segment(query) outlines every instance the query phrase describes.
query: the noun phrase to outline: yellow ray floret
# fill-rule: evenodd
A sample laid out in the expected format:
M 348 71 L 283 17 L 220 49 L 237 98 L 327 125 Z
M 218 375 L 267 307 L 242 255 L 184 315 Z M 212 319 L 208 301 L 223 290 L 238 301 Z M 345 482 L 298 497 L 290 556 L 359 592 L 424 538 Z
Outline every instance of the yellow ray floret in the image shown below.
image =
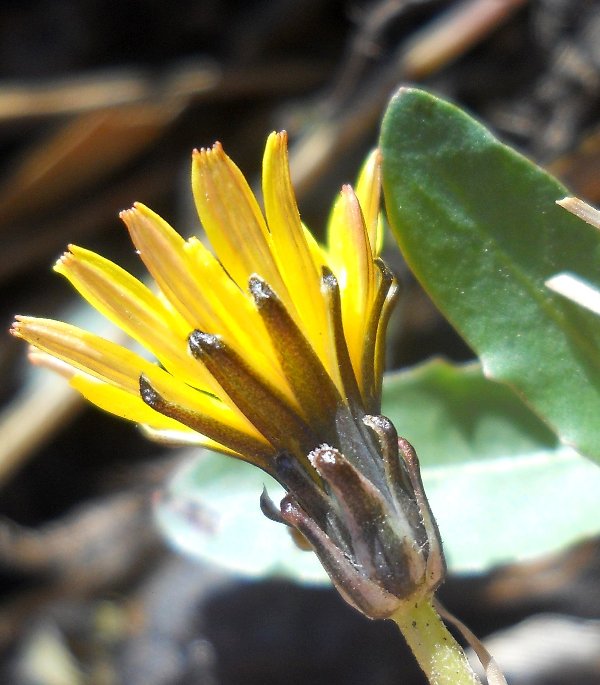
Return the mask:
M 290 178 L 287 150 L 287 137 L 285 133 L 273 133 L 268 137 L 263 163 L 263 196 L 268 227 L 270 231 L 273 251 L 279 271 L 292 300 L 294 309 L 291 313 L 302 326 L 315 350 L 325 365 L 329 365 L 331 360 L 326 343 L 327 318 L 324 303 L 320 291 L 321 271 L 317 267 L 301 222 Z
M 240 170 L 224 152 L 220 143 L 216 143 L 211 150 L 203 149 L 194 152 L 192 168 L 192 186 L 195 202 L 205 231 L 217 257 L 227 271 L 242 290 L 246 290 L 249 277 L 256 272 L 271 283 L 281 298 L 289 302 L 289 296 L 282 282 L 273 254 L 271 237 L 259 206 L 248 184 Z
M 120 214 L 145 265 L 159 288 L 165 300 L 183 320 L 184 341 L 191 330 L 218 331 L 225 341 L 240 353 L 251 355 L 255 366 L 262 375 L 275 377 L 290 399 L 290 394 L 273 350 L 269 344 L 257 346 L 253 343 L 258 336 L 267 341 L 266 332 L 253 304 L 246 294 L 234 283 L 214 256 L 200 241 L 193 237 L 186 241 L 164 220 L 142 204 L 136 203 L 133 208 Z M 186 350 L 186 342 L 180 348 Z
M 166 402 L 186 409 L 190 415 L 197 417 L 198 426 L 204 419 L 217 436 L 220 430 L 245 436 L 250 441 L 268 447 L 268 443 L 237 408 L 226 403 L 208 393 L 196 390 L 141 356 L 115 343 L 71 325 L 52 320 L 29 317 L 17 317 L 12 329 L 14 335 L 27 341 L 36 348 L 59 359 L 74 368 L 71 384 L 93 403 L 124 418 L 149 425 L 157 429 L 189 431 L 189 426 L 159 413 L 144 403 L 140 393 L 140 377 L 144 376 Z M 191 358 L 190 365 L 197 364 Z
M 374 256 L 378 256 L 382 249 L 383 237 L 383 232 L 380 208 L 381 180 L 381 154 L 379 150 L 374 150 L 368 157 L 360 172 L 356 187 L 356 196 L 362 211 L 367 232 Z
M 383 332 L 395 290 L 393 276 L 375 261 L 381 245 L 381 221 L 379 213 L 380 157 L 373 152 L 360 173 L 356 193 L 345 185 L 331 214 L 326 245 L 320 246 L 301 220 L 291 182 L 285 133 L 272 134 L 267 141 L 263 163 L 264 214 L 243 175 L 219 144 L 193 154 L 192 183 L 198 214 L 213 251 L 197 237 L 184 238 L 159 216 L 140 203 L 120 214 L 154 283 L 151 288 L 111 261 L 81 247 L 71 246 L 55 266 L 89 303 L 157 359 L 160 366 L 114 343 L 70 325 L 46 319 L 18 317 L 12 332 L 68 366 L 71 385 L 97 406 L 144 426 L 152 437 L 190 444 L 204 444 L 252 461 L 273 472 L 273 455 L 285 449 L 304 461 L 320 435 L 334 435 L 341 408 L 358 416 L 367 409 L 376 412 L 380 399 Z
M 159 359 L 162 364 L 176 375 L 193 385 L 217 389 L 213 378 L 201 367 L 196 368 L 189 364 L 186 342 L 189 327 L 182 318 L 171 311 L 142 283 L 116 264 L 88 250 L 72 245 L 55 266 L 55 270 L 66 277 L 71 283 L 90 304 Z
M 333 210 L 328 229 L 328 254 L 340 284 L 344 330 L 352 363 L 360 386 L 362 353 L 370 311 L 374 300 L 377 285 L 374 261 L 375 255 L 356 194 L 350 186 L 344 186 Z

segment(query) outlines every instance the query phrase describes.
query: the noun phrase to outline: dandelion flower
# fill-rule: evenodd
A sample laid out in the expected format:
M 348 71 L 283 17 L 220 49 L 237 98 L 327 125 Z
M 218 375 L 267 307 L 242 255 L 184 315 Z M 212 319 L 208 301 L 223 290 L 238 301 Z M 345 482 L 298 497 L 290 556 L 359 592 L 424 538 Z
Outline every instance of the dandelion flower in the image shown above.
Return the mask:
M 71 385 L 96 406 L 141 425 L 150 438 L 174 443 L 197 444 L 251 462 L 276 478 L 287 492 L 279 507 L 263 492 L 260 503 L 264 514 L 297 530 L 314 550 L 346 601 L 373 618 L 391 616 L 402 603 L 430 597 L 445 573 L 438 532 L 424 494 L 415 453 L 380 412 L 386 324 L 398 290 L 395 278 L 378 257 L 381 241 L 379 152 L 370 154 L 355 188 L 344 186 L 334 205 L 327 230 L 326 245 L 320 245 L 302 223 L 290 179 L 285 132 L 269 136 L 263 162 L 263 213 L 244 176 L 219 145 L 193 152 L 192 185 L 197 210 L 212 251 L 196 236 L 185 240 L 169 224 L 141 203 L 120 214 L 155 285 L 152 289 L 109 260 L 80 247 L 71 246 L 54 267 L 93 306 L 149 352 L 157 363 L 109 340 L 59 321 L 18 316 L 11 332 L 68 367 Z

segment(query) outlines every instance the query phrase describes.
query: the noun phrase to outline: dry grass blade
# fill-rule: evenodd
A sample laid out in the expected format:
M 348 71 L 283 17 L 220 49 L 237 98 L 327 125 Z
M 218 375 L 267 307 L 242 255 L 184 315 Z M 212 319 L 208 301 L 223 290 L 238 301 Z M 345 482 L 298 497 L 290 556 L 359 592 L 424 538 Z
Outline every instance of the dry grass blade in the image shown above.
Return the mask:
M 25 85 L 4 82 L 0 89 L 0 124 L 4 123 L 62 115 L 71 115 L 113 107 L 118 107 L 145 102 L 154 102 L 186 97 L 212 87 L 218 78 L 219 71 L 212 62 L 200 60 L 183 66 L 178 64 L 171 67 L 157 78 L 155 74 L 129 69 L 121 69 L 110 72 L 100 72 L 72 77 L 66 77 Z
M 484 40 L 487 36 L 510 18 L 528 0 L 463 0 L 432 20 L 409 39 L 401 44 L 387 67 L 381 69 L 375 78 L 368 81 L 369 86 L 359 90 L 353 102 L 345 103 L 342 112 L 336 112 L 300 137 L 291 152 L 291 166 L 297 192 L 300 196 L 314 185 L 324 170 L 345 149 L 351 146 L 374 127 L 393 89 L 406 79 L 417 80 L 437 72 Z
M 182 109 L 182 104 L 136 104 L 82 114 L 61 128 L 28 152 L 0 192 L 0 225 L 48 210 L 105 178 L 129 162 L 155 141 L 175 119 Z
M 6 408 L 0 416 L 0 488 L 10 477 L 39 446 L 47 442 L 50 437 L 63 427 L 65 423 L 75 416 L 82 404 L 81 399 L 64 380 L 50 375 L 41 380 L 39 371 L 33 370 L 32 380 Z
M 451 8 L 412 37 L 405 47 L 400 63 L 405 79 L 423 79 L 448 64 L 485 38 L 488 34 L 511 16 L 518 9 L 525 4 L 528 0 L 464 0 Z

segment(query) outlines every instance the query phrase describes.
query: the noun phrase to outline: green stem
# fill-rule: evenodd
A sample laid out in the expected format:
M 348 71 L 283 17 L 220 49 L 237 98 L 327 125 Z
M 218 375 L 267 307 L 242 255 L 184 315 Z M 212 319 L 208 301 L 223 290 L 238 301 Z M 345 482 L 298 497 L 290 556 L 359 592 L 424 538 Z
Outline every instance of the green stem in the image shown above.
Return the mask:
M 433 607 L 429 598 L 420 602 L 406 606 L 390 617 L 399 627 L 431 685 L 481 685 L 481 681 L 472 670 L 467 660 L 463 650 L 449 632 Z

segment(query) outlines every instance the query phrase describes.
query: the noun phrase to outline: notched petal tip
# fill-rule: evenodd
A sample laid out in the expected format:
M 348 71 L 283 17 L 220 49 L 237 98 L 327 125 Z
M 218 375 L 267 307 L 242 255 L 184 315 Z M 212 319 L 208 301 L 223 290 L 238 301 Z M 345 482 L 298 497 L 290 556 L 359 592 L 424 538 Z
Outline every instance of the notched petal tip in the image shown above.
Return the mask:
M 75 258 L 75 252 L 77 248 L 74 244 L 69 244 L 64 252 L 60 256 L 56 261 L 53 267 L 54 271 L 62 275 L 66 274 L 65 273 L 65 269 L 69 267 L 70 264 L 72 264 Z
M 29 343 L 33 346 L 32 337 L 32 333 L 34 338 L 36 325 L 41 321 L 38 318 L 24 315 L 16 315 L 13 322 L 12 322 L 8 332 L 13 336 L 17 338 L 22 339 Z
M 142 203 L 138 202 L 134 202 L 132 206 L 128 208 L 124 209 L 119 212 L 119 217 L 126 225 L 128 227 L 139 218 L 140 215 L 146 215 L 153 212 L 146 206 Z
M 69 242 L 66 249 L 63 253 L 57 260 L 54 265 L 53 270 L 58 273 L 69 278 L 69 271 L 77 267 L 81 264 L 87 264 L 92 259 L 103 260 L 100 256 L 87 249 Z
M 267 138 L 266 146 L 265 147 L 267 151 L 272 148 L 282 149 L 287 153 L 288 141 L 288 134 L 286 130 L 282 130 L 278 131 L 272 131 Z
M 13 336 L 18 338 L 22 338 L 21 330 L 22 326 L 22 321 L 24 317 L 21 315 L 17 315 L 8 330 L 9 334 Z
M 215 141 L 212 146 L 208 147 L 195 148 L 192 153 L 192 161 L 199 163 L 203 163 L 208 161 L 216 156 L 224 158 L 225 154 L 221 141 Z

